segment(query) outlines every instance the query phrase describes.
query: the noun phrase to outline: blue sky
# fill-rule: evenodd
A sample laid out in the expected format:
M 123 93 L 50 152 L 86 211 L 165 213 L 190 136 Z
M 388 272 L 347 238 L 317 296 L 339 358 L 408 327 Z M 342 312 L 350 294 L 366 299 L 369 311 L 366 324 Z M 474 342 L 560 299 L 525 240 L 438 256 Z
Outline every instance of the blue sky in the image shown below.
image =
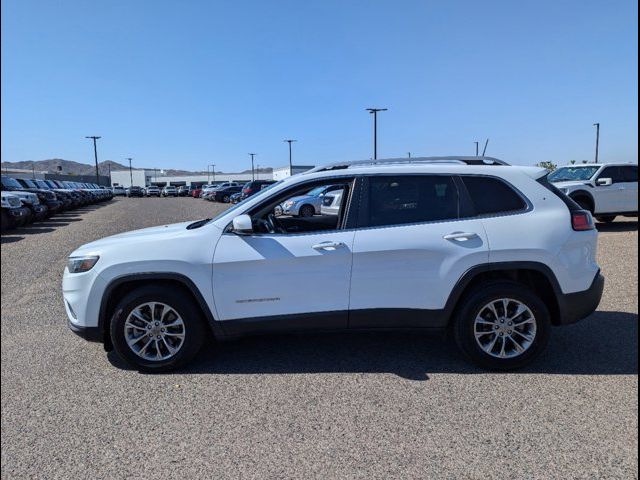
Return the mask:
M 320 164 L 338 160 L 369 158 L 372 154 L 371 118 L 364 108 L 373 106 L 390 108 L 379 116 L 379 157 L 475 153 L 473 141 L 491 137 L 487 153 L 515 164 L 593 159 L 595 121 L 602 124 L 601 159 L 637 161 L 638 142 L 637 7 L 634 1 L 427 1 L 399 0 L 197 1 L 62 1 L 2 0 L 2 161 L 17 161 L 56 158 L 92 162 L 92 148 L 85 135 L 99 135 L 100 160 L 133 157 L 135 167 L 202 169 L 214 162 L 217 170 L 236 171 L 251 167 L 247 152 L 257 152 L 256 162 L 265 166 L 282 166 L 289 160 L 284 138 L 294 138 L 294 163 Z

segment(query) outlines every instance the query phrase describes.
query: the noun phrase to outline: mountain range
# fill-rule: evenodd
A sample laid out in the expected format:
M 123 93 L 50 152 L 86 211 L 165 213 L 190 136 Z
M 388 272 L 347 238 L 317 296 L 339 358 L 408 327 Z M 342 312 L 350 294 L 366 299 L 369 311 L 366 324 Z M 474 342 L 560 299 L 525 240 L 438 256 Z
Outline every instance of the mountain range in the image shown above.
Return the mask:
M 17 169 L 41 171 L 46 171 L 52 173 L 60 173 L 68 175 L 95 175 L 95 165 L 82 163 L 74 161 L 61 159 L 48 159 L 48 160 L 14 162 L 1 162 L 0 167 L 3 169 Z M 127 170 L 129 167 L 114 161 L 108 160 L 98 163 L 98 167 L 100 175 L 108 175 L 110 170 L 114 171 L 119 170 Z M 191 171 L 179 169 L 163 169 L 164 174 L 171 176 L 192 175 L 206 175 L 207 171 Z M 272 168 L 268 167 L 257 170 L 261 173 L 268 173 L 272 171 Z M 245 170 L 237 173 L 248 173 L 252 170 Z M 222 173 L 217 170 L 216 173 Z

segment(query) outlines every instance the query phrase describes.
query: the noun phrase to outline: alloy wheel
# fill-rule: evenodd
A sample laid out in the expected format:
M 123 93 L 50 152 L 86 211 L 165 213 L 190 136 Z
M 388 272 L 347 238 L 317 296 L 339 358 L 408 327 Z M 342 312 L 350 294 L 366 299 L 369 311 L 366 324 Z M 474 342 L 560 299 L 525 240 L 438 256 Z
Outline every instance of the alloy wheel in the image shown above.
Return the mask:
M 149 361 L 163 361 L 175 356 L 184 344 L 186 330 L 185 325 L 180 315 L 169 305 L 159 302 L 148 302 L 137 306 L 130 313 L 125 321 L 124 332 L 126 342 L 130 349 L 138 356 Z

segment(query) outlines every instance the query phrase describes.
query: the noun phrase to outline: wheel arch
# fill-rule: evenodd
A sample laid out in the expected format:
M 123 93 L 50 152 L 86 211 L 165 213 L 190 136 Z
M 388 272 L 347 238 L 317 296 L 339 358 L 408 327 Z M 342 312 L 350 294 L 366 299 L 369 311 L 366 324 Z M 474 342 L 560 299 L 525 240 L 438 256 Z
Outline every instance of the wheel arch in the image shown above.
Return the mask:
M 166 272 L 147 272 L 127 275 L 113 279 L 106 287 L 102 297 L 99 311 L 98 326 L 106 350 L 111 350 L 112 346 L 109 332 L 111 319 L 114 310 L 122 293 L 129 291 L 139 286 L 156 285 L 169 286 L 180 289 L 192 298 L 201 311 L 214 337 L 219 338 L 224 335 L 219 325 L 215 319 L 201 292 L 192 280 L 182 274 Z
M 583 198 L 587 200 L 591 206 L 591 212 L 595 211 L 596 204 L 594 196 L 589 192 L 585 190 L 581 189 L 572 192 L 568 195 L 570 198 L 577 202 L 578 199 Z
M 554 326 L 561 324 L 562 311 L 559 299 L 562 294 L 562 290 L 554 273 L 547 265 L 536 262 L 506 262 L 492 263 L 472 268 L 465 273 L 457 283 L 451 293 L 445 307 L 445 314 L 449 324 L 456 310 L 467 295 L 480 285 L 489 281 L 508 280 L 520 283 L 530 288 L 542 299 L 549 309 Z

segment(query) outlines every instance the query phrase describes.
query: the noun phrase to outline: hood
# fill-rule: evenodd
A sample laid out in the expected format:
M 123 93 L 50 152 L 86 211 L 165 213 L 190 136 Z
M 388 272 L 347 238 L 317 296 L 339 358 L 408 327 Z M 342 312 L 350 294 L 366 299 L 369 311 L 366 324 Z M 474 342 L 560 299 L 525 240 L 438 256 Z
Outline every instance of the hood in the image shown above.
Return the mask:
M 555 187 L 560 188 L 567 188 L 574 187 L 578 186 L 591 185 L 591 182 L 587 180 L 581 181 L 571 180 L 573 181 L 552 182 Z
M 126 232 L 107 237 L 93 242 L 88 243 L 80 247 L 77 251 L 83 252 L 100 250 L 101 248 L 117 245 L 128 244 L 134 242 L 150 240 L 159 240 L 182 234 L 188 231 L 186 227 L 195 222 L 190 221 L 148 228 Z
M 301 195 L 299 196 L 295 196 L 288 199 L 285 201 L 287 202 L 291 201 L 295 203 L 302 201 L 312 201 L 317 200 L 321 197 L 312 196 L 308 195 Z

